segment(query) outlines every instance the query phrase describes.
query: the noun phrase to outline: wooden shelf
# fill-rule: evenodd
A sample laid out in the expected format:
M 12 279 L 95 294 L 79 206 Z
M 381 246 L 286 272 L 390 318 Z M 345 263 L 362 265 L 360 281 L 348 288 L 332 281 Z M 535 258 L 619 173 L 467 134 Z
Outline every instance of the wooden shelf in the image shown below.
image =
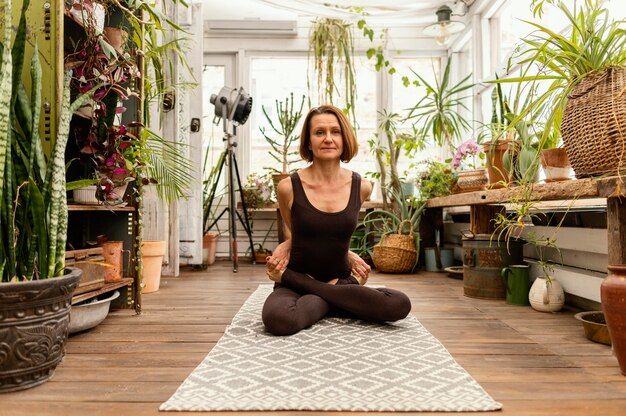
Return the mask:
M 127 277 L 118 282 L 108 283 L 100 289 L 93 291 L 74 296 L 72 298 L 71 304 L 74 305 L 85 300 L 90 299 L 105 293 L 110 292 L 116 289 L 133 284 L 134 279 L 130 277 Z
M 609 177 L 607 178 L 590 178 L 548 183 L 540 183 L 534 184 L 530 196 L 530 200 L 543 201 L 570 200 L 576 200 L 592 198 L 606 198 L 626 195 L 626 185 L 622 183 L 622 177 Z M 516 198 L 522 199 L 524 190 L 520 187 L 511 187 L 449 195 L 444 197 L 432 198 L 427 203 L 428 208 L 494 204 L 500 204 L 508 202 Z
M 113 211 L 134 212 L 136 209 L 132 206 L 125 206 L 103 205 L 95 205 L 73 204 L 68 204 L 68 211 Z

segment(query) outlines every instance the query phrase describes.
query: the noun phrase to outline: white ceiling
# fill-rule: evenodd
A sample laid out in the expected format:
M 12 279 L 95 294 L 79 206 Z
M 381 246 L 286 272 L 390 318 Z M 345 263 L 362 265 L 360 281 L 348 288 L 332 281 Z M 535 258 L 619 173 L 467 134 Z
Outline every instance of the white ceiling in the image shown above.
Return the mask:
M 357 20 L 362 17 L 359 13 L 349 10 L 352 6 L 359 5 L 367 15 L 367 20 L 370 25 L 388 25 L 399 26 L 410 25 L 414 27 L 426 26 L 437 21 L 437 17 L 435 13 L 440 6 L 447 4 L 453 11 L 452 20 L 466 20 L 463 16 L 474 0 L 353 0 L 232 0 L 228 1 L 216 0 L 204 0 L 204 19 L 269 19 L 273 20 L 324 17 L 340 18 L 347 20 Z

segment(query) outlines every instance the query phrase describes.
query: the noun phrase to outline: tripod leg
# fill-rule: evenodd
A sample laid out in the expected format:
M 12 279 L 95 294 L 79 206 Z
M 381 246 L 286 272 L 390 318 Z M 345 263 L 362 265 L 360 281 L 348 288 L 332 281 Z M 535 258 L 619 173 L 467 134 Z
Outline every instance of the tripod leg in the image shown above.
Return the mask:
M 236 205 L 233 179 L 233 168 L 234 154 L 233 150 L 229 145 L 228 154 L 228 164 L 229 172 L 228 170 L 229 198 L 229 209 L 230 211 L 229 215 L 232 244 L 233 272 L 238 272 L 238 252 L 237 235 L 236 210 Z
M 226 158 L 226 150 L 220 154 L 217 165 L 217 176 L 210 192 L 208 199 L 209 202 L 206 208 L 204 213 L 203 218 L 208 218 L 211 211 L 217 188 L 221 174 Z M 223 211 L 204 231 L 207 232 L 216 224 L 219 219 L 224 213 Z
M 249 220 L 247 210 L 245 203 L 243 192 L 243 188 L 241 184 L 241 179 L 239 173 L 238 166 L 235 155 L 233 153 L 232 160 L 233 164 L 238 186 L 242 208 L 243 214 L 243 220 L 237 211 L 237 214 L 247 234 L 249 240 L 250 248 L 251 256 L 252 254 L 253 263 L 255 263 L 254 246 L 252 236 L 252 231 Z

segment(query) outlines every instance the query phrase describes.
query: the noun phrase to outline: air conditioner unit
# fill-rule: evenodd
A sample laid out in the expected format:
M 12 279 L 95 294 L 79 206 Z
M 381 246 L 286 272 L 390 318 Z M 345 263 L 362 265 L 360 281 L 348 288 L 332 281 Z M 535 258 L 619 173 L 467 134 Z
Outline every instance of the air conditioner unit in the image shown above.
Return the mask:
M 259 20 L 255 19 L 245 20 L 242 19 L 238 20 L 206 20 L 205 25 L 206 35 L 217 36 L 225 35 L 229 36 L 236 35 L 244 35 L 283 36 L 297 36 L 297 21 L 293 20 Z

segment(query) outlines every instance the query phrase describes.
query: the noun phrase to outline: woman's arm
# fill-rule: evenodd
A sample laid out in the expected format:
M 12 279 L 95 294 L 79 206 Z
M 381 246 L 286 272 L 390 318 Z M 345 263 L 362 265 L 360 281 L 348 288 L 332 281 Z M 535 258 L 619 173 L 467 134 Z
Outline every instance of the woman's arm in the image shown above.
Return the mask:
M 278 201 L 284 229 L 288 238 L 277 246 L 272 255 L 268 257 L 268 268 L 271 270 L 275 269 L 282 270 L 286 268 L 289 261 L 291 246 L 291 207 L 293 200 L 293 191 L 291 179 L 289 177 L 280 181 L 277 190 Z

